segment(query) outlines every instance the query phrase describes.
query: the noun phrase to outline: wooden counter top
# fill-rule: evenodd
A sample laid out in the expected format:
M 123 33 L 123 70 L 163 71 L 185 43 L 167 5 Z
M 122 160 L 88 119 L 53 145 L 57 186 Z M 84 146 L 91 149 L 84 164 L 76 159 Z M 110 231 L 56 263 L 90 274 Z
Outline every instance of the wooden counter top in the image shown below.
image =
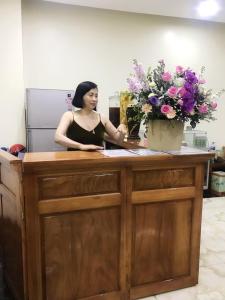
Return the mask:
M 67 163 L 71 164 L 75 162 L 78 163 L 89 163 L 100 162 L 104 163 L 111 162 L 122 162 L 126 163 L 133 162 L 144 162 L 146 163 L 152 161 L 179 160 L 186 158 L 190 160 L 196 160 L 196 158 L 200 161 L 204 161 L 213 157 L 214 154 L 200 150 L 186 147 L 182 147 L 180 151 L 173 151 L 163 152 L 153 151 L 146 149 L 142 148 L 132 149 L 104 150 L 94 151 L 74 151 L 52 152 L 26 153 L 23 160 L 24 171 L 30 165 L 37 165 L 50 163 L 55 163 L 60 164 Z

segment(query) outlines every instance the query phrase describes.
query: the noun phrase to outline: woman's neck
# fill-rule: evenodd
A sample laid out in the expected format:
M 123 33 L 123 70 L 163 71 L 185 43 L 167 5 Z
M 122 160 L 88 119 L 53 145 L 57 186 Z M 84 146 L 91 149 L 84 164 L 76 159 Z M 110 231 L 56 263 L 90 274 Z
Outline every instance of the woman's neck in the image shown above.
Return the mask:
M 84 116 L 89 116 L 93 114 L 93 110 L 87 109 L 88 108 L 83 108 L 80 110 L 80 114 Z

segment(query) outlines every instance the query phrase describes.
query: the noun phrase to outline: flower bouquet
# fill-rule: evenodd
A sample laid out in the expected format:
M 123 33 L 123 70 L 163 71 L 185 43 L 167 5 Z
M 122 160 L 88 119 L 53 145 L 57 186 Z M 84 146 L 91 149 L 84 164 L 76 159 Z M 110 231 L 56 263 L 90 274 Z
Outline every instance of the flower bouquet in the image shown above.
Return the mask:
M 137 60 L 133 60 L 133 67 L 134 71 L 127 80 L 128 84 L 128 89 L 134 100 L 134 108 L 136 112 L 135 119 L 140 121 L 144 120 L 144 124 L 148 126 L 150 120 L 168 120 L 173 127 L 179 122 L 183 127 L 185 122 L 189 122 L 193 129 L 202 120 L 215 120 L 213 113 L 217 107 L 217 101 L 219 97 L 225 90 L 220 91 L 216 94 L 213 94 L 211 89 L 207 89 L 204 87 L 205 83 L 204 74 L 205 67 L 201 67 L 201 72 L 197 75 L 194 71 L 189 68 L 185 68 L 181 66 L 177 66 L 174 73 L 167 71 L 164 60 L 159 60 L 157 67 L 153 69 L 149 68 L 147 72 L 145 72 L 142 65 Z

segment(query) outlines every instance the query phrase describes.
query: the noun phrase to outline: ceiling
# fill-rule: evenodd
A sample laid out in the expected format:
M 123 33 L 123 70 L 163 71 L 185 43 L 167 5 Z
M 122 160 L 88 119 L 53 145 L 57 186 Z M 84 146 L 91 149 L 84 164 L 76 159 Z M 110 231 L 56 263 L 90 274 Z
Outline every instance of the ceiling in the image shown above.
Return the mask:
M 55 2 L 74 5 L 89 7 L 121 11 L 128 12 L 149 14 L 174 17 L 187 18 L 202 20 L 207 20 L 215 22 L 220 22 L 225 23 L 225 0 L 217 0 L 217 2 L 221 8 L 217 15 L 209 18 L 203 18 L 199 16 L 196 9 L 200 1 L 201 0 L 45 0 L 43 1 Z

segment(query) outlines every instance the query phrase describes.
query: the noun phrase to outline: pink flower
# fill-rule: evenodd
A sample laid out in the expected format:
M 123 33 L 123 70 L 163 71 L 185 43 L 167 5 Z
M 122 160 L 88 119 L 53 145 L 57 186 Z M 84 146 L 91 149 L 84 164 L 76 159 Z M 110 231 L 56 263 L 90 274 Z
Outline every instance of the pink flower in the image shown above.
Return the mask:
M 203 114 L 208 112 L 208 108 L 207 104 L 203 104 L 199 106 L 198 109 L 200 113 L 204 113 Z
M 187 92 L 186 89 L 183 87 L 179 89 L 178 93 L 182 98 L 186 93 Z
M 162 79 L 167 82 L 169 82 L 172 78 L 172 77 L 171 73 L 167 72 L 164 72 L 162 75 Z
M 184 72 L 184 68 L 181 66 L 176 66 L 176 73 L 181 74 Z
M 171 112 L 173 109 L 170 105 L 163 105 L 162 104 L 161 111 L 163 114 L 167 114 Z
M 181 106 L 183 105 L 183 100 L 180 99 L 176 102 Z
M 213 101 L 210 103 L 210 105 L 212 109 L 216 109 L 217 105 L 217 102 Z
M 178 88 L 174 86 L 173 86 L 169 88 L 167 92 L 167 95 L 172 98 L 176 97 L 178 90 Z
M 206 80 L 204 79 L 198 79 L 198 83 L 201 84 L 205 84 L 206 82 Z
M 175 118 L 176 114 L 176 111 L 172 109 L 167 115 L 166 113 L 166 115 L 168 119 L 172 119 Z

